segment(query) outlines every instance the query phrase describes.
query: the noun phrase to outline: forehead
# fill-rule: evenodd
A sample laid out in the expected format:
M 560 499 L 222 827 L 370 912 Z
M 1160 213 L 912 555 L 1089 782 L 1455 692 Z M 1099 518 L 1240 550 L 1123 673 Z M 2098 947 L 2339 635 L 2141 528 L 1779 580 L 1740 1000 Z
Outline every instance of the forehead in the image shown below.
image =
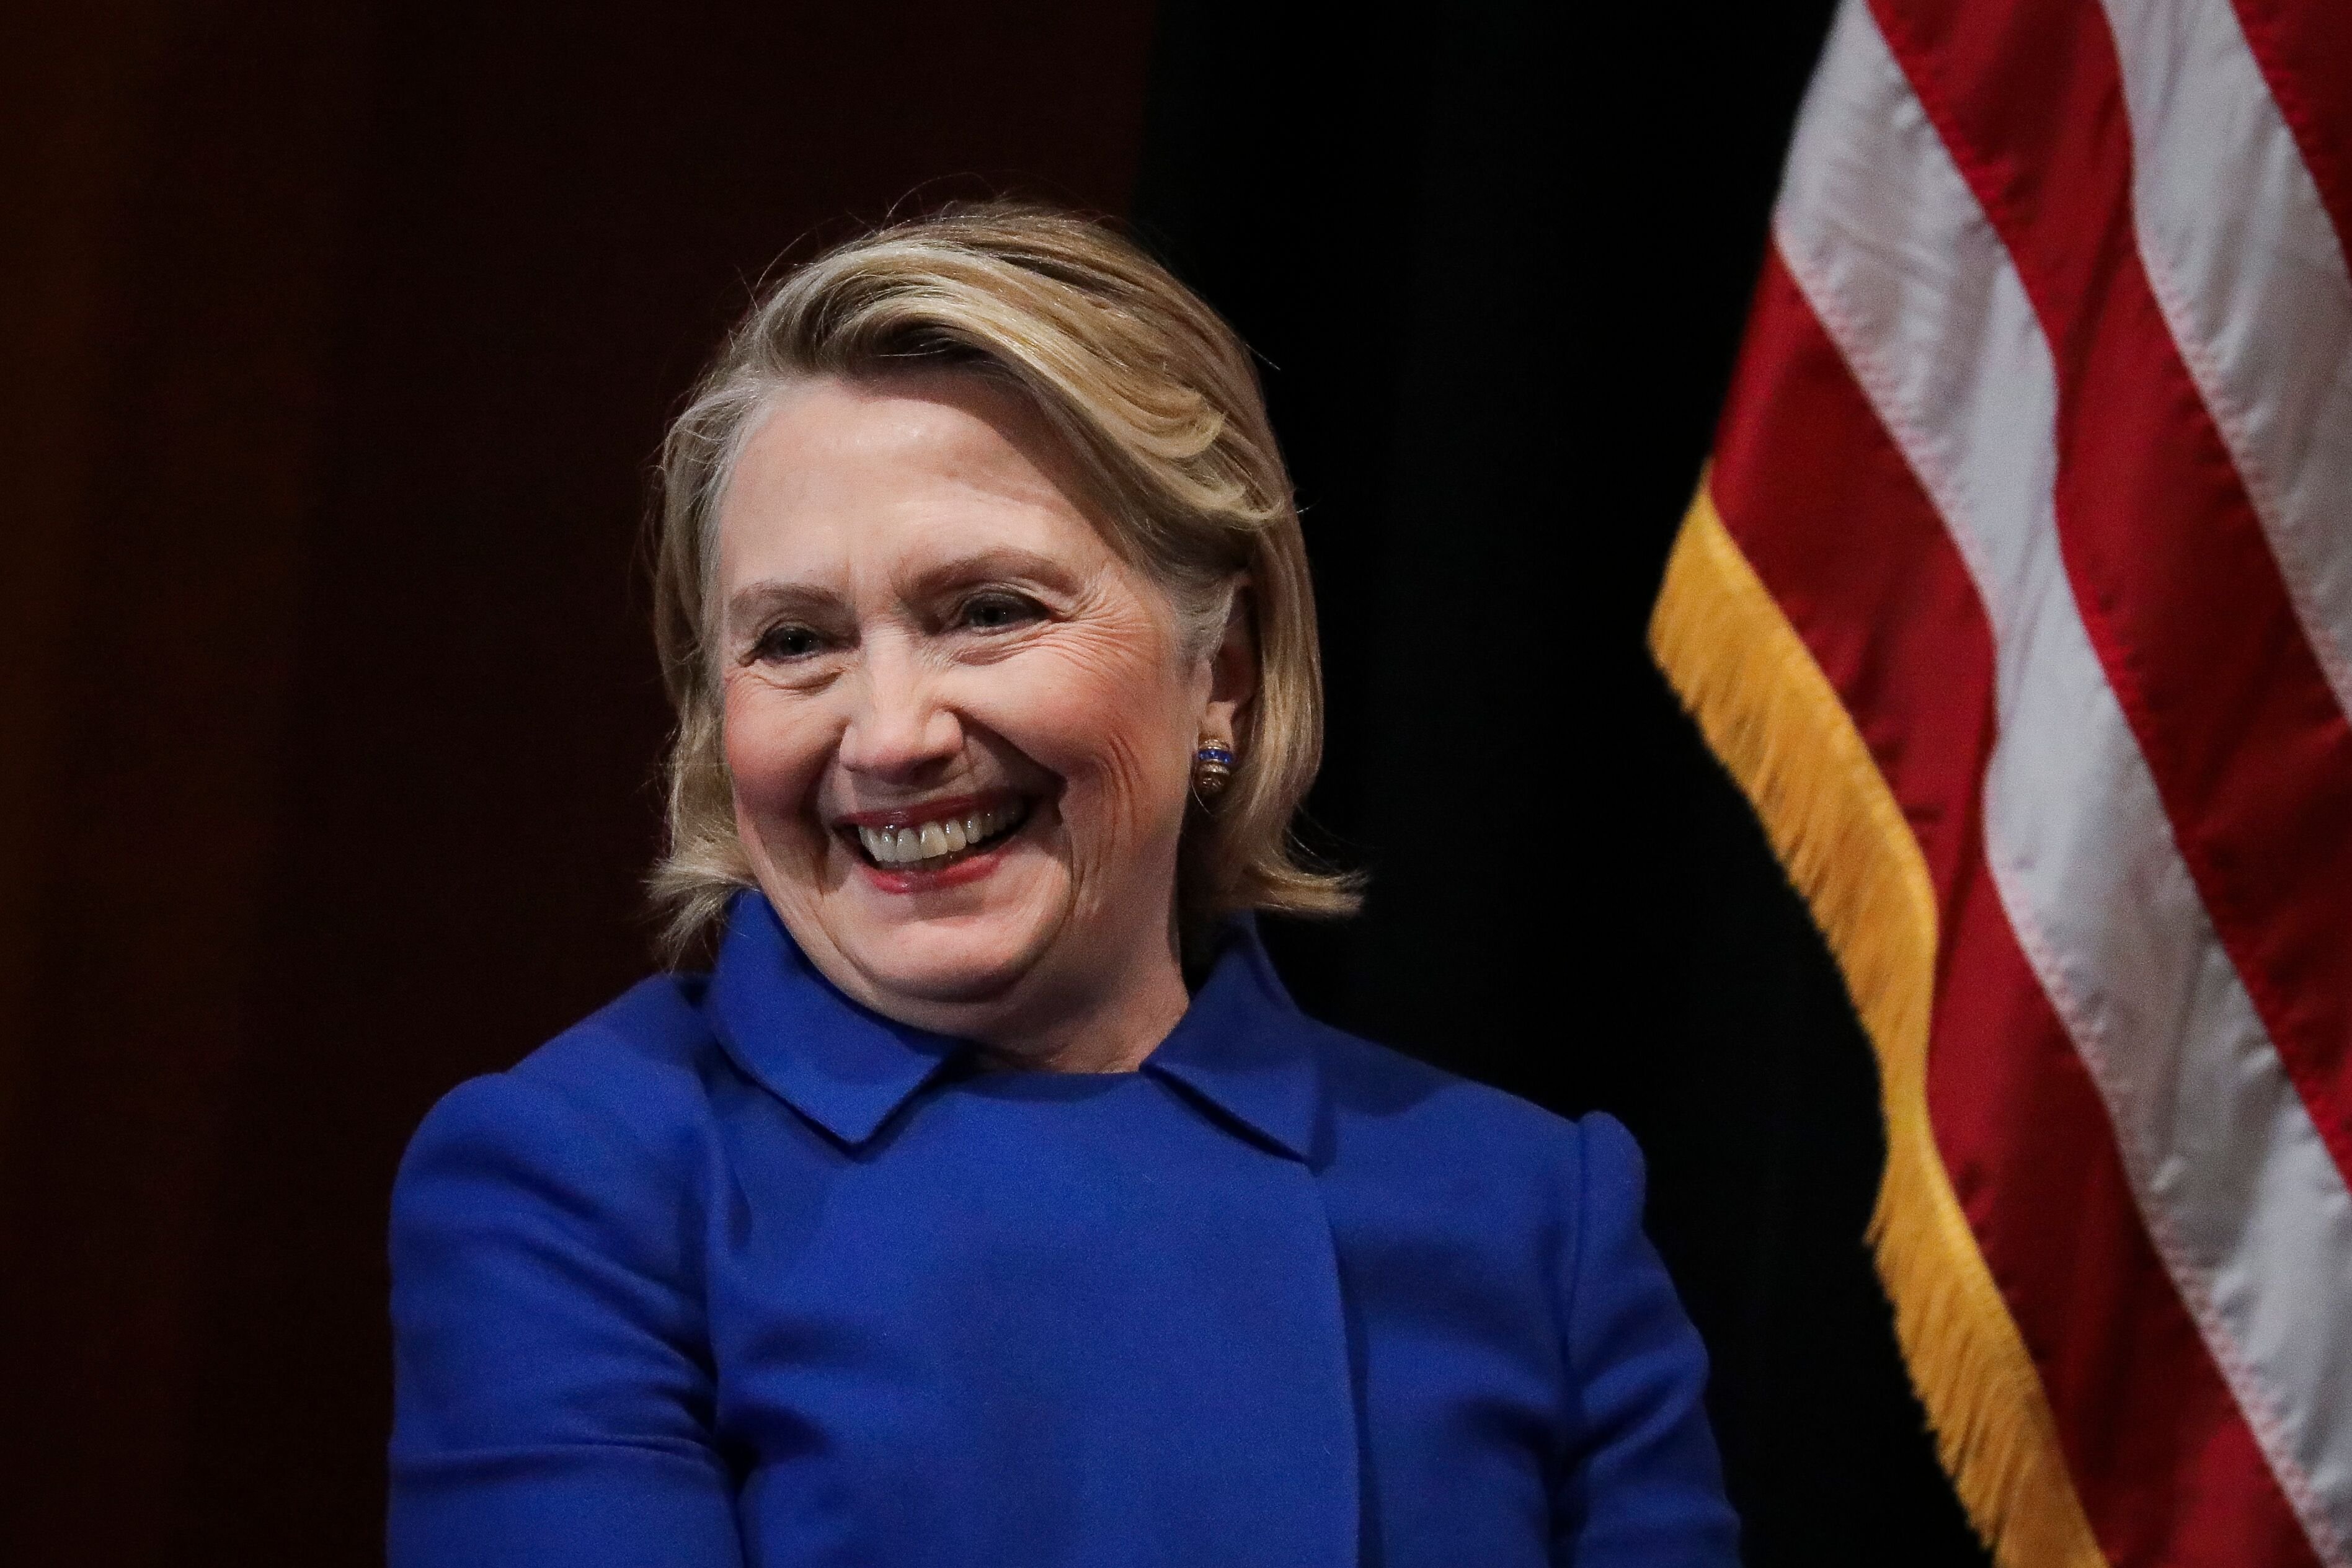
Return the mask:
M 1085 489 L 1070 456 L 1041 415 L 1013 392 L 966 372 L 910 372 L 881 380 L 814 379 L 782 391 L 752 429 L 735 466 L 719 517 L 719 578 L 723 586 L 768 578 L 836 580 L 893 573 L 924 556 L 1000 545 L 1062 559 L 1077 568 L 1100 564 L 1109 552 L 1084 499 Z

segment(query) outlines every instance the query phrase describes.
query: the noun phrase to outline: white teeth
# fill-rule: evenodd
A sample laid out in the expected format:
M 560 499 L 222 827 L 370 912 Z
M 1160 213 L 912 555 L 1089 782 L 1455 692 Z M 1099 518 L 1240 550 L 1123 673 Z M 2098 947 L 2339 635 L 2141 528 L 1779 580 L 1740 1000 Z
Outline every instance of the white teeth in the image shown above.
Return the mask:
M 955 853 L 986 839 L 1021 820 L 1022 810 L 1018 805 L 971 812 L 962 819 L 941 819 L 916 825 L 874 828 L 860 826 L 857 831 L 861 844 L 878 865 L 907 865 Z

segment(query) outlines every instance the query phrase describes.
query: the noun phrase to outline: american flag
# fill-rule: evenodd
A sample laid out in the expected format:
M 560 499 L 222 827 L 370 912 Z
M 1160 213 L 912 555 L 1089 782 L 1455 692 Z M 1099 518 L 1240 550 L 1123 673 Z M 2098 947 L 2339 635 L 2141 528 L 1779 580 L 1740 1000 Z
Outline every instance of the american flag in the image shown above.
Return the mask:
M 2352 1564 L 2352 0 L 1845 0 L 1800 116 L 1757 299 L 1707 475 L 1676 542 L 1651 630 L 1654 653 L 1750 800 L 1830 942 L 1878 1054 L 1889 1153 L 1872 1235 L 1908 1364 L 1962 1500 L 2003 1564 Z

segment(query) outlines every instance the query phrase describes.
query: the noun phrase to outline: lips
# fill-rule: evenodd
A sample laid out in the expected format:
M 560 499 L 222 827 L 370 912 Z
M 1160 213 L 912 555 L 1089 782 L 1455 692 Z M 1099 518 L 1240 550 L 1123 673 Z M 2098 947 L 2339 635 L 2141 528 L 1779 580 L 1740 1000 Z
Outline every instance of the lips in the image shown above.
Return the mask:
M 860 813 L 843 819 L 840 824 L 870 864 L 887 873 L 924 873 L 946 869 L 962 860 L 988 851 L 1017 831 L 1029 816 L 1029 802 L 1019 798 L 1000 796 L 985 800 L 969 799 L 939 801 L 889 812 Z

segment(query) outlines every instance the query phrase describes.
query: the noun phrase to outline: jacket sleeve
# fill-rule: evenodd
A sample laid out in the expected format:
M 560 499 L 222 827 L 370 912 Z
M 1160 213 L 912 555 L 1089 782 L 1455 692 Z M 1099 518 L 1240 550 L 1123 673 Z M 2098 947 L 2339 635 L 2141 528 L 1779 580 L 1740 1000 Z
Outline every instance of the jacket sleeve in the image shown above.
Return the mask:
M 436 1106 L 413 1140 L 394 1191 L 391 1239 L 395 1393 L 387 1545 L 390 1568 L 742 1568 L 731 1476 L 712 1439 L 713 1387 L 700 1284 L 691 1127 L 666 1136 L 643 1112 L 599 1111 L 559 1088 L 509 1073 L 465 1083 Z
M 1723 1491 L 1718 1458 L 1703 1405 L 1706 1374 L 1706 1354 L 1642 1225 L 1644 1182 L 1642 1157 L 1631 1135 L 1616 1121 L 1597 1113 L 1581 1121 L 1570 1186 L 1570 1223 L 1562 1288 L 1569 1379 L 1568 1446 L 1554 1503 L 1554 1563 L 1601 1568 L 1737 1568 L 1738 1526 Z

